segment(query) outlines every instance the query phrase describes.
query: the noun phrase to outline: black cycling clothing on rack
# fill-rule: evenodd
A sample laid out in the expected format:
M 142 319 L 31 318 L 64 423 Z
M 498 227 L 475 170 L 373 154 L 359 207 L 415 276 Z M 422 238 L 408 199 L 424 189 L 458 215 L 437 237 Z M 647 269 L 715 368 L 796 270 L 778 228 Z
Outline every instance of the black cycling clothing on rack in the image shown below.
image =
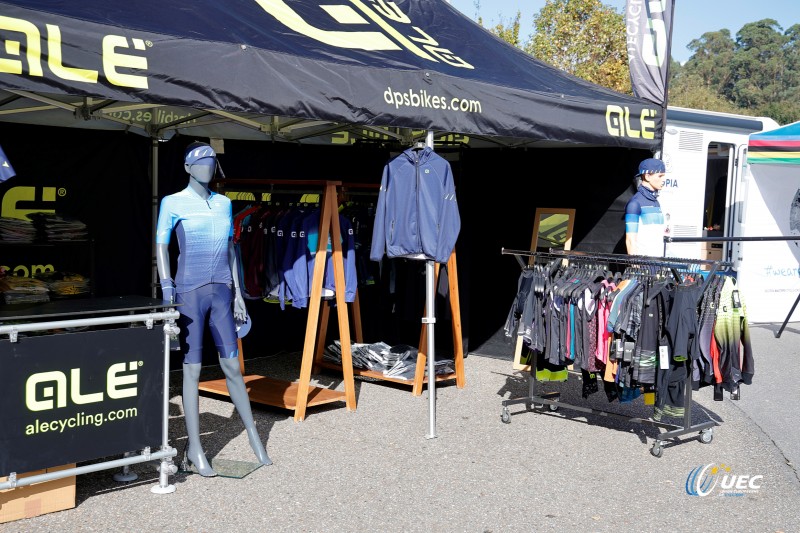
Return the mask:
M 739 385 L 751 383 L 754 367 L 743 298 L 733 277 L 718 270 L 729 263 L 677 258 L 660 258 L 577 252 L 527 252 L 503 250 L 504 254 L 514 254 L 523 268 L 505 327 L 507 337 L 521 336 L 523 344 L 532 354 L 531 379 L 538 381 L 566 381 L 571 373 L 580 373 L 584 398 L 602 390 L 610 402 L 628 403 L 648 392 L 654 401 L 653 421 L 660 422 L 663 417 L 685 418 L 684 430 L 697 430 L 690 423 L 691 390 L 712 385 L 715 399 L 722 399 L 722 391 L 727 390 L 735 400 L 739 398 Z M 520 257 L 534 258 L 529 265 Z

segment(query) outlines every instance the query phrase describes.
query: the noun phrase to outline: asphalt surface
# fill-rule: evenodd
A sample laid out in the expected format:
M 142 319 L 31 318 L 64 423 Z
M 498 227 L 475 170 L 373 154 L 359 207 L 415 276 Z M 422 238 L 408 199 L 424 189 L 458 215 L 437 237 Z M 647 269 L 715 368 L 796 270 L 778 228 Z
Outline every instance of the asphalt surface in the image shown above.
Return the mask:
M 86 474 L 77 478 L 77 506 L 73 509 L 1 525 L 0 532 L 99 532 L 400 531 L 404 532 L 667 531 L 800 532 L 800 483 L 797 466 L 800 461 L 800 400 L 794 371 L 800 361 L 800 324 L 790 324 L 779 339 L 774 336 L 777 326 L 751 327 L 756 360 L 754 385 L 742 388 L 742 400 L 714 401 L 708 388 L 695 393 L 693 422 L 718 421 L 711 444 L 702 444 L 694 433 L 667 444 L 662 457 L 654 458 L 649 451 L 658 430 L 649 426 L 568 409 L 527 411 L 524 405 L 511 405 L 511 423 L 501 423 L 501 401 L 527 395 L 527 376 L 512 371 L 509 361 L 471 355 L 466 361 L 467 385 L 463 390 L 452 384 L 437 387 L 436 439 L 428 439 L 428 396 L 412 397 L 409 387 L 356 379 L 358 410 L 349 413 L 342 404 L 311 408 L 305 421 L 295 424 L 291 412 L 254 405 L 257 424 L 274 464 L 238 479 L 179 473 L 170 478 L 177 491 L 165 496 L 149 491 L 159 480 L 151 464 L 133 466 L 140 479 L 125 484 L 112 480 L 113 470 Z M 201 397 L 202 441 L 210 458 L 254 461 L 241 421 L 227 398 L 206 396 Z M 652 414 L 640 401 L 620 406 L 597 394 L 582 400 L 580 379 L 571 375 L 569 382 L 548 387 L 562 392 L 562 401 L 640 417 Z M 732 479 L 753 480 L 753 490 L 723 490 L 721 474 L 708 496 L 687 495 L 687 478 L 693 469 L 708 465 L 720 467 Z M 247 360 L 247 372 L 294 380 L 299 372 L 299 354 Z M 172 375 L 170 443 L 180 450 L 186 442 L 180 404 L 180 373 Z M 327 372 L 313 377 L 318 385 L 342 389 L 340 376 Z M 208 378 L 221 376 L 217 368 L 203 369 Z

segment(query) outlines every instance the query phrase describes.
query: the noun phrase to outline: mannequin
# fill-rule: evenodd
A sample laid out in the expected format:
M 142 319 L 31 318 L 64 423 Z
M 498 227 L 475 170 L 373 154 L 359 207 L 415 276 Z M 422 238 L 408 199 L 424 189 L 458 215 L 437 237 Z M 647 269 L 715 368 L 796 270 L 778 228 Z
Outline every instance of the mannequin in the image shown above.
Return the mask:
M 184 168 L 190 176 L 188 186 L 180 192 L 164 197 L 160 206 L 156 237 L 156 260 L 164 300 L 179 304 L 180 345 L 184 354 L 183 371 L 183 406 L 188 439 L 185 456 L 203 477 L 216 476 L 215 472 L 207 460 L 200 441 L 199 420 L 199 381 L 202 359 L 203 335 L 205 328 L 209 328 L 218 351 L 220 365 L 224 373 L 229 394 L 244 424 L 250 444 L 260 463 L 266 465 L 272 464 L 256 430 L 249 399 L 239 365 L 236 323 L 245 322 L 247 315 L 244 299 L 241 293 L 238 267 L 232 239 L 233 231 L 231 201 L 226 197 L 212 192 L 208 187 L 217 167 L 216 154 L 209 144 L 193 143 L 186 151 Z M 172 278 L 169 254 L 169 244 L 173 228 L 178 237 L 180 250 L 176 279 Z

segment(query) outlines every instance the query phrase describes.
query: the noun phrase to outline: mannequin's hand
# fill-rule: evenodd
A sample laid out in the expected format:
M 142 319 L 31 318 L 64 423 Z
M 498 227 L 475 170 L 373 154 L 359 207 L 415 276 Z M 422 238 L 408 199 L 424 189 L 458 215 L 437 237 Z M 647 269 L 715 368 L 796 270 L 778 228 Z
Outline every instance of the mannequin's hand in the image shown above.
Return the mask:
M 167 278 L 165 279 L 161 279 L 160 282 L 162 293 L 162 299 L 167 302 L 174 303 L 175 301 L 175 288 L 174 283 L 171 279 Z
M 233 308 L 234 319 L 240 322 L 244 322 L 247 316 L 245 304 L 244 300 L 239 290 L 237 290 L 234 297 Z

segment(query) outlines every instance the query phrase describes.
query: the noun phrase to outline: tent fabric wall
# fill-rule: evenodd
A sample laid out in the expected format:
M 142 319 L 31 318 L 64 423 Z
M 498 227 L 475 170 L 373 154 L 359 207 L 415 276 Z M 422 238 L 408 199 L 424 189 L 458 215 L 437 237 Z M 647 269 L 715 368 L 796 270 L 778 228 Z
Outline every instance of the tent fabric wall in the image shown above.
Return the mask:
M 576 248 L 612 252 L 625 234 L 621 208 L 631 193 L 630 178 L 645 151 L 595 148 L 575 149 L 452 149 L 440 152 L 451 160 L 462 217 L 462 231 L 457 245 L 463 326 L 467 350 L 480 346 L 502 326 L 516 286 L 519 265 L 500 253 L 500 248 L 526 248 L 530 242 L 535 207 L 573 207 L 577 209 L 574 241 Z M 36 126 L 0 124 L 4 150 L 19 174 L 2 185 L 0 196 L 13 187 L 55 186 L 67 192 L 57 198 L 57 212 L 84 220 L 97 238 L 96 251 L 97 295 L 150 294 L 150 262 L 153 230 L 150 223 L 149 141 L 141 136 Z M 394 152 L 379 145 L 339 147 L 269 143 L 254 141 L 227 141 L 219 158 L 227 177 L 239 179 L 333 179 L 357 183 L 380 183 L 382 168 Z M 305 311 L 291 309 L 280 311 L 276 306 L 255 300 L 247 305 L 257 327 L 248 336 L 248 357 L 269 355 L 298 348 L 304 331 Z M 409 313 L 392 314 L 382 307 L 377 296 L 365 289 L 361 291 L 365 335 L 371 340 L 414 343 L 420 326 L 412 300 L 405 303 Z M 181 137 L 159 144 L 159 198 L 184 188 L 188 180 L 182 164 L 183 150 L 194 139 Z M 594 162 L 592 171 L 574 172 L 564 164 L 575 158 Z M 440 334 L 438 341 L 446 352 L 449 337 Z M 424 286 L 420 285 L 418 295 L 424 297 Z M 47 146 L 48 157 L 40 155 Z M 502 354 L 503 346 L 494 347 Z
M 469 350 L 485 355 L 511 359 L 513 348 L 502 336 L 502 328 L 517 289 L 520 265 L 510 256 L 501 256 L 501 249 L 529 249 L 536 207 L 576 208 L 573 236 L 573 250 L 624 253 L 624 207 L 633 192 L 632 179 L 641 160 L 649 156 L 647 151 L 603 148 L 572 148 L 567 149 L 505 149 L 464 151 L 459 165 L 453 167 L 458 171 L 457 192 L 462 218 L 462 236 L 456 246 L 459 256 L 459 281 L 464 284 L 466 297 L 462 297 L 462 314 L 466 316 Z M 588 162 L 586 168 L 575 168 L 573 161 Z
M 148 171 L 150 141 L 143 137 L 116 132 L 103 132 L 23 125 L 11 125 L 0 122 L 0 136 L 3 148 L 18 174 L 0 185 L 0 198 L 7 199 L 3 207 L 3 216 L 11 216 L 9 211 L 17 209 L 54 209 L 57 214 L 80 220 L 86 224 L 95 243 L 95 266 L 94 289 L 97 296 L 149 294 L 151 229 L 150 224 L 151 204 Z M 49 264 L 60 270 L 77 270 L 87 276 L 88 257 L 88 249 L 29 248 L 3 246 L 0 263 L 13 268 L 20 265 Z M 18 187 L 27 189 L 25 195 L 34 199 L 12 202 L 10 190 Z M 53 202 L 43 198 L 43 187 L 54 187 L 57 192 Z

